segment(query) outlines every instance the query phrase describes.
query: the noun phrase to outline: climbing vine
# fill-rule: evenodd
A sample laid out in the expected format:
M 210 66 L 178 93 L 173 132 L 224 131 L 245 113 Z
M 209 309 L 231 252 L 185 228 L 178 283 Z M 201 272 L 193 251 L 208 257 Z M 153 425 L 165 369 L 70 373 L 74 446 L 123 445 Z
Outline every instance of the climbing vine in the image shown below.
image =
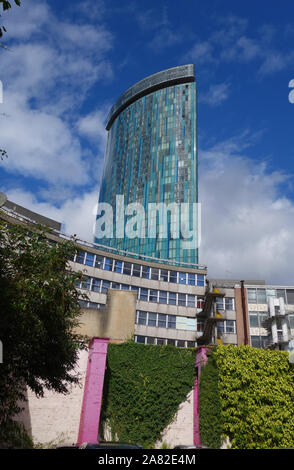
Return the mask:
M 199 403 L 199 429 L 202 442 L 206 444 L 210 448 L 219 448 L 221 444 L 222 424 L 220 396 L 218 386 L 218 373 L 215 355 L 210 355 L 207 364 L 202 370 L 200 378 Z
M 233 448 L 250 449 L 294 448 L 294 367 L 289 361 L 288 353 L 281 351 L 264 350 L 253 348 L 249 346 L 218 346 L 213 353 L 213 359 L 216 366 L 212 375 L 204 368 L 201 382 L 200 405 L 201 409 L 208 409 L 209 404 L 205 402 L 204 389 L 208 389 L 209 381 L 214 388 L 217 380 L 219 402 L 211 392 L 209 399 L 211 411 L 207 416 L 210 421 L 205 428 L 203 423 L 206 416 L 200 414 L 200 419 L 202 423 L 203 443 L 209 442 L 207 431 L 209 427 L 215 439 L 219 439 L 219 424 L 223 435 L 228 436 Z M 217 408 L 220 405 L 221 410 L 219 415 Z M 215 427 L 215 416 L 217 418 Z
M 109 344 L 108 350 L 101 419 L 111 427 L 112 439 L 118 438 L 122 442 L 131 442 L 138 443 L 146 447 L 152 447 L 161 437 L 163 430 L 174 418 L 179 406 L 185 399 L 193 387 L 195 375 L 195 349 L 182 349 L 171 346 L 147 346 L 130 341 L 122 344 Z

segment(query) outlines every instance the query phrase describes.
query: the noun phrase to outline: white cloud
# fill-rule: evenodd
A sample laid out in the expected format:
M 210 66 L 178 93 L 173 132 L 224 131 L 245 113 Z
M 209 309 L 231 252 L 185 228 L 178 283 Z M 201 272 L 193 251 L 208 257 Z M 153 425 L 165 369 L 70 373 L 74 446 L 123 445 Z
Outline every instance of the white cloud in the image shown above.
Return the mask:
M 81 240 L 93 242 L 93 231 L 96 218 L 96 214 L 98 195 L 98 189 L 96 186 L 94 189 L 79 196 L 66 200 L 59 208 L 48 202 L 39 202 L 32 193 L 18 188 L 8 190 L 6 193 L 8 199 L 35 212 L 53 219 L 64 224 L 65 226 L 65 234 L 72 235 L 76 234 Z
M 101 112 L 97 110 L 98 122 L 97 136 L 98 140 L 98 155 L 93 155 L 87 146 L 82 147 L 76 125 L 83 127 L 82 122 L 77 116 L 79 107 L 84 101 L 90 88 L 100 80 L 106 80 L 112 77 L 112 67 L 107 57 L 107 53 L 113 46 L 113 35 L 103 24 L 94 26 L 87 23 L 81 24 L 62 21 L 54 15 L 45 1 L 36 3 L 28 0 L 27 4 L 19 8 L 11 9 L 10 23 L 7 23 L 14 39 L 10 51 L 2 54 L 1 78 L 4 90 L 4 102 L 1 106 L 1 110 L 7 117 L 1 116 L 1 148 L 5 148 L 9 156 L 5 164 L 5 170 L 12 174 L 38 179 L 39 191 L 45 195 L 48 183 L 54 188 L 60 186 L 62 195 L 68 193 L 68 188 L 77 185 L 93 184 L 91 169 L 101 163 L 101 157 L 104 153 L 105 137 L 99 124 L 101 120 Z M 84 132 L 83 137 L 90 138 L 89 133 Z
M 77 123 L 77 127 L 80 134 L 86 136 L 98 146 L 103 154 L 106 147 L 107 136 L 107 132 L 105 128 L 106 122 L 106 118 L 111 106 L 103 106 L 103 108 L 92 112 L 89 114 L 80 118 Z
M 211 106 L 215 106 L 219 105 L 224 102 L 228 98 L 229 94 L 229 84 L 225 83 L 221 83 L 221 84 L 210 85 L 208 92 L 204 93 L 199 93 L 199 99 L 198 97 L 199 102 L 201 102 L 207 104 Z
M 199 65 L 212 63 L 216 65 L 225 62 L 229 63 L 233 62 L 242 63 L 247 63 L 254 60 L 259 62 L 260 66 L 257 69 L 257 75 L 264 76 L 279 71 L 292 64 L 294 56 L 291 50 L 280 50 L 280 44 L 275 43 L 275 30 L 269 23 L 262 26 L 253 34 L 248 35 L 247 28 L 248 24 L 247 20 L 233 16 L 229 16 L 218 21 L 219 25 L 209 37 L 204 41 L 196 41 L 194 45 L 188 50 L 184 57 L 185 60 L 192 60 Z
M 214 277 L 238 279 L 263 279 L 268 282 L 292 285 L 294 281 L 293 277 L 294 252 L 293 248 L 294 230 L 294 206 L 293 201 L 279 195 L 280 185 L 287 185 L 289 177 L 279 172 L 270 172 L 264 162 L 257 163 L 247 157 L 245 150 L 250 144 L 244 135 L 242 138 L 234 139 L 221 143 L 209 149 L 200 151 L 199 156 L 200 165 L 199 178 L 200 187 L 199 192 L 202 205 L 202 245 L 200 249 L 201 263 L 208 265 L 209 276 Z

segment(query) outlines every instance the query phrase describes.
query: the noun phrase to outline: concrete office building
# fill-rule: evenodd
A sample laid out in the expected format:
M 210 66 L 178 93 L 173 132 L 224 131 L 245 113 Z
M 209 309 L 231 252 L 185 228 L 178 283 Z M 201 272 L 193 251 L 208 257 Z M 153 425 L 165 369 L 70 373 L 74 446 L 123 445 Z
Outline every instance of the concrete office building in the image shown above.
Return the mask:
M 174 261 L 189 263 L 193 267 L 198 261 L 197 214 L 193 212 L 198 199 L 197 159 L 196 106 L 196 87 L 194 65 L 185 65 L 162 71 L 140 81 L 123 93 L 110 110 L 107 120 L 108 139 L 98 204 L 109 203 L 113 209 L 113 238 L 102 238 L 96 233 L 95 242 L 112 247 L 162 260 L 170 264 Z M 139 236 L 131 238 L 126 236 L 123 230 L 127 221 L 127 214 L 123 219 L 123 226 L 118 221 L 117 195 L 123 196 L 124 207 L 132 204 L 141 205 L 144 212 L 143 219 L 139 221 L 137 229 Z M 150 213 L 150 204 L 164 204 L 166 209 L 169 204 L 188 204 L 186 213 L 182 210 L 176 214 L 168 210 L 165 230 L 159 213 Z M 175 235 L 177 229 L 173 216 L 177 218 L 178 223 L 194 229 L 193 235 L 195 239 L 194 248 L 185 249 L 185 241 L 179 234 Z
M 294 339 L 294 287 L 266 285 L 266 281 L 253 281 L 225 280 L 208 280 L 203 310 L 198 315 L 198 319 L 202 318 L 204 323 L 203 336 L 198 339 L 198 344 L 206 344 L 229 343 L 238 345 L 247 344 L 257 348 L 268 348 L 288 351 L 290 341 Z

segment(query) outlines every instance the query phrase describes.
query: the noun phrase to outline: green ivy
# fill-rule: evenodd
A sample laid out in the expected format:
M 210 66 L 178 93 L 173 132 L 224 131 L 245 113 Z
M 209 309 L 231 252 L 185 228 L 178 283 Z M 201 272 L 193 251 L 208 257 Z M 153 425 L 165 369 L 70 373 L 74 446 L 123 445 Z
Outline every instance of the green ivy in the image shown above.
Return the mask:
M 108 423 L 111 429 L 113 439 L 117 438 L 122 442 L 131 442 L 138 443 L 146 447 L 152 447 L 161 436 L 163 431 L 168 424 L 172 422 L 180 404 L 184 401 L 193 387 L 195 376 L 195 349 L 182 349 L 171 346 L 147 346 L 130 341 L 122 344 L 108 344 L 107 367 L 105 378 L 101 420 Z
M 210 414 L 214 416 L 219 416 L 218 422 L 222 429 L 222 434 L 228 436 L 233 448 L 250 449 L 294 448 L 294 366 L 289 362 L 288 353 L 281 351 L 264 350 L 253 348 L 249 346 L 219 346 L 214 350 L 213 355 L 217 370 L 218 391 L 220 402 L 216 399 L 210 398 L 210 405 L 213 410 Z M 207 386 L 209 374 L 205 374 L 204 369 L 201 387 Z M 219 402 L 221 406 L 221 412 L 220 417 L 216 409 Z M 215 434 L 215 427 L 211 426 L 211 432 Z M 207 437 L 204 431 L 203 438 L 204 444 Z M 201 416 L 201 421 L 205 420 L 205 416 Z M 204 399 L 202 392 L 201 401 Z
M 218 372 L 215 358 L 212 354 L 208 359 L 207 365 L 202 370 L 200 378 L 199 405 L 199 429 L 202 442 L 210 448 L 219 448 L 221 444 L 222 425 L 221 424 L 221 405 L 218 384 Z

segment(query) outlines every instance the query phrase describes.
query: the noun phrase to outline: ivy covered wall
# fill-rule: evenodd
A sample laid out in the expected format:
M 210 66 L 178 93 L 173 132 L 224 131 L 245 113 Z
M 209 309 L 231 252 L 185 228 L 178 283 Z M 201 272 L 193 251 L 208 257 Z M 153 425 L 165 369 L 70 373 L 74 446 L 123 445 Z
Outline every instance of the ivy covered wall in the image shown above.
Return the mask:
M 101 422 L 107 423 L 111 430 L 112 439 L 118 438 L 122 442 L 129 442 L 138 443 L 146 447 L 152 447 L 160 438 L 166 426 L 172 422 L 179 407 L 193 387 L 195 376 L 195 349 L 182 349 L 171 346 L 150 346 L 139 344 L 130 341 L 122 344 L 109 344 L 107 358 L 107 368 L 105 376 L 101 418 Z
M 288 352 L 257 349 L 247 346 L 218 346 L 212 352 L 208 360 L 207 366 L 203 369 L 200 380 L 199 406 L 200 410 L 200 434 L 203 443 L 212 447 L 218 447 L 222 437 L 228 436 L 233 448 L 247 449 L 262 448 L 266 449 L 275 448 L 294 448 L 294 367 L 289 361 Z

